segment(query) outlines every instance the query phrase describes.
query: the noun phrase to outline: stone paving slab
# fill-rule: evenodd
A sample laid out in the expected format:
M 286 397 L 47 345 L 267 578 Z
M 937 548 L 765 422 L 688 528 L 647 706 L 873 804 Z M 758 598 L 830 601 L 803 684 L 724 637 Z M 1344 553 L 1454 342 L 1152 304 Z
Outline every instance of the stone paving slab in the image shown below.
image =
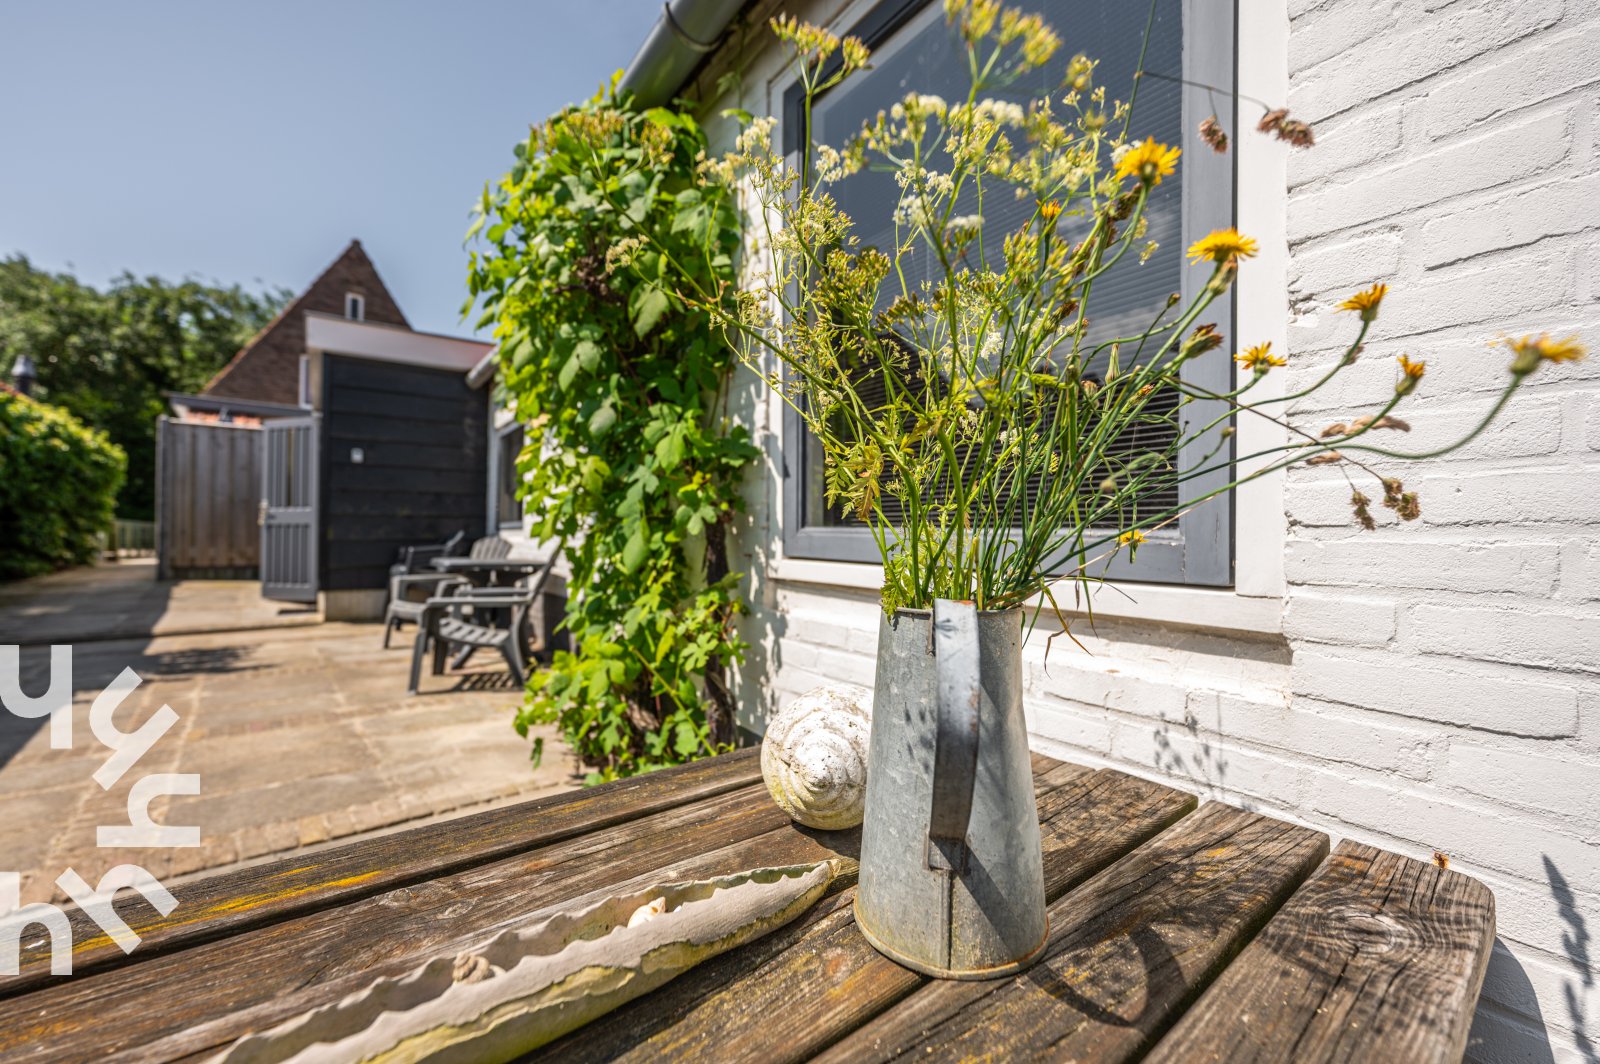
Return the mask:
M 263 599 L 254 581 L 207 580 L 157 581 L 155 559 L 143 558 L 77 568 L 20 581 L 0 583 L 0 644 L 80 643 L 98 640 L 311 625 L 322 620 L 314 607 Z
M 410 640 L 384 651 L 379 625 L 317 624 L 74 644 L 74 744 L 71 750 L 52 750 L 45 724 L 0 714 L 0 869 L 23 872 L 23 903 L 60 898 L 53 879 L 69 866 L 92 883 L 116 863 L 135 862 L 162 878 L 185 875 L 484 805 L 539 796 L 579 785 L 578 765 L 552 728 L 544 729 L 546 759 L 536 771 L 528 763 L 529 744 L 513 732 L 510 720 L 522 694 L 487 656 L 461 674 L 427 678 L 421 696 L 405 696 Z M 106 755 L 91 733 L 87 712 L 95 696 L 126 667 L 143 680 L 114 714 L 118 728 L 131 732 L 165 703 L 179 715 L 179 721 L 118 783 L 105 791 L 91 777 Z M 202 846 L 182 849 L 115 850 L 96 846 L 96 826 L 127 824 L 127 798 L 136 780 L 152 772 L 199 773 L 201 794 L 157 798 L 150 809 L 157 823 L 200 826 Z M 21 647 L 23 690 L 42 692 L 49 667 L 47 646 Z

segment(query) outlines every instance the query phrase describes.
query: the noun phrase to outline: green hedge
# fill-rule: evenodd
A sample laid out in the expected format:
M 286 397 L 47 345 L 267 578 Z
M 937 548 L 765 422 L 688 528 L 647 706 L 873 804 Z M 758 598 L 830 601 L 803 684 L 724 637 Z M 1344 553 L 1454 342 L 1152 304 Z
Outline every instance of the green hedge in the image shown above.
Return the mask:
M 126 456 L 103 432 L 88 427 L 64 411 L 0 388 L 0 580 L 33 575 L 93 560 L 100 533 L 111 529 L 115 499 L 126 472 Z

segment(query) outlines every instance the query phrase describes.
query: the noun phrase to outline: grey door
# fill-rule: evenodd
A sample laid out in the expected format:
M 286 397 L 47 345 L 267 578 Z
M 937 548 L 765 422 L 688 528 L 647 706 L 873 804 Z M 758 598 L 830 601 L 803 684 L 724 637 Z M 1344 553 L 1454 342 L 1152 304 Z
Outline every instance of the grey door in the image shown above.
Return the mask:
M 260 569 L 263 596 L 270 599 L 298 602 L 316 602 L 318 587 L 319 496 L 318 473 L 318 415 L 266 421 L 264 431 Z

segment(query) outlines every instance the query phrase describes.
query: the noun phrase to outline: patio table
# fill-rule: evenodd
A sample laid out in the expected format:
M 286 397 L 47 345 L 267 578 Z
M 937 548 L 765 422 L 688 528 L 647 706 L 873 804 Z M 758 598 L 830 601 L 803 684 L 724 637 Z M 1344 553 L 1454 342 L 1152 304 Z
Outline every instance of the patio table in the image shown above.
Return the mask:
M 859 831 L 823 832 L 796 827 L 765 795 L 754 750 L 177 885 L 178 908 L 164 918 L 133 896 L 117 908 L 144 940 L 128 957 L 75 912 L 75 974 L 52 978 L 44 949 L 28 935 L 20 975 L 0 978 L 0 1058 L 8 1060 L 200 1060 L 247 1032 L 265 1028 L 437 955 L 453 955 L 539 909 L 646 876 L 700 878 L 741 869 L 839 857 L 845 870 L 830 893 L 790 925 L 712 960 L 530 1056 L 536 1060 L 706 1060 L 1053 1059 L 1089 1061 L 1459 1061 L 1493 937 L 1493 895 L 1459 872 L 1346 841 L 1331 852 L 1325 834 L 1117 772 L 1034 758 L 1036 800 L 1043 825 L 1050 931 L 1045 958 L 1023 974 L 985 982 L 933 982 L 878 955 L 853 926 L 851 907 Z
M 549 559 L 481 559 L 466 557 L 436 557 L 429 562 L 433 568 L 446 574 L 463 576 L 477 586 L 486 586 L 497 582 L 503 577 L 517 578 L 537 573 L 551 563 Z

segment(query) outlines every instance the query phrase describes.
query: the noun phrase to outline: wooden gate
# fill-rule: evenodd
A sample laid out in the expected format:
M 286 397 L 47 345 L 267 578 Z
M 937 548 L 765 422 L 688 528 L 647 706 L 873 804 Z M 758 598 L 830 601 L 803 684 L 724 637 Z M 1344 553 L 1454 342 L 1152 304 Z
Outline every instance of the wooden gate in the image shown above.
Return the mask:
M 319 496 L 318 415 L 279 419 L 268 422 L 263 429 L 264 438 L 261 501 L 261 577 L 263 597 L 281 601 L 316 602 L 318 589 Z
M 160 576 L 170 579 L 195 578 L 252 579 L 257 577 L 259 558 L 258 511 L 262 430 L 252 426 L 181 421 L 161 417 L 157 428 L 157 536 Z

